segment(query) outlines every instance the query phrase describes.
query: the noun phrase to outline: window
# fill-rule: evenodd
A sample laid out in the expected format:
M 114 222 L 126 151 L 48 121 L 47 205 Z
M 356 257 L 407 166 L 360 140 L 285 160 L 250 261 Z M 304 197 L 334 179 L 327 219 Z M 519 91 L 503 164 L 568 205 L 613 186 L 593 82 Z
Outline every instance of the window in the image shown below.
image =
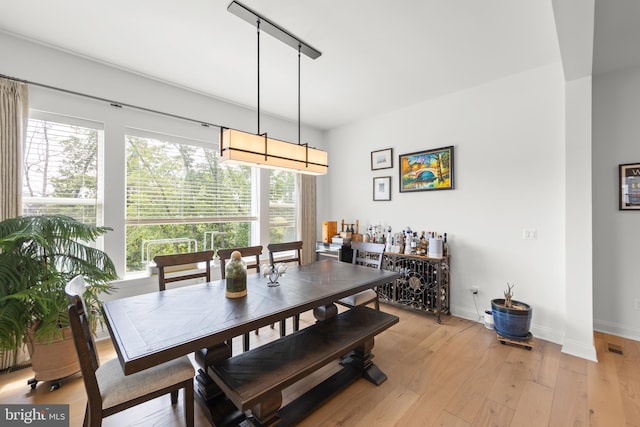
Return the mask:
M 99 156 L 102 146 L 103 134 L 101 124 L 66 117 L 47 115 L 33 111 L 28 124 L 23 156 L 23 214 L 65 214 L 85 223 L 100 225 L 102 213 L 101 204 L 102 199 L 99 169 Z
M 127 160 L 126 181 L 126 271 L 143 271 L 155 255 L 216 248 L 228 246 L 249 246 L 257 224 L 255 188 L 255 172 L 252 168 L 218 163 L 216 152 L 207 143 L 164 135 L 152 135 L 145 131 L 129 130 L 126 136 Z
M 279 170 L 269 170 L 269 237 L 270 243 L 279 243 L 297 240 L 296 202 L 297 198 L 296 194 L 296 174 Z

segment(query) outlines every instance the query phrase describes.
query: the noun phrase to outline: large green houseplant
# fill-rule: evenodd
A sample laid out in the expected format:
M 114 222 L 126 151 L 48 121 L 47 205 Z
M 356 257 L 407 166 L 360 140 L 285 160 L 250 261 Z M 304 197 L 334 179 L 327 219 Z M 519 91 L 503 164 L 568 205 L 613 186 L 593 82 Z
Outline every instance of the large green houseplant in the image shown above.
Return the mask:
M 99 316 L 100 293 L 109 293 L 115 288 L 108 282 L 118 277 L 113 263 L 106 253 L 89 245 L 111 228 L 85 224 L 64 215 L 35 215 L 12 218 L 0 222 L 0 350 L 15 353 L 26 342 L 51 342 L 62 337 L 62 330 L 69 325 L 67 313 L 68 302 L 64 290 L 67 282 L 77 275 L 83 275 L 88 285 L 83 295 L 94 316 Z

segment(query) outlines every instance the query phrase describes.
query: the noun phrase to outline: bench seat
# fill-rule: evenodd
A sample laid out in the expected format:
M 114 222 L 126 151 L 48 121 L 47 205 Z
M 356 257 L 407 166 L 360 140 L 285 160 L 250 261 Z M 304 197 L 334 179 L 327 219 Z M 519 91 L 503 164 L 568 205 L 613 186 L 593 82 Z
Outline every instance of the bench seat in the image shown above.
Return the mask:
M 321 322 L 239 355 L 211 365 L 208 369 L 208 373 L 231 401 L 242 411 L 249 409 L 256 411 L 256 406 L 268 401 L 272 405 L 279 406 L 282 390 L 327 364 L 340 358 L 353 350 L 361 349 L 360 353 L 365 355 L 373 346 L 373 337 L 399 321 L 397 316 L 361 306 L 353 308 Z M 359 366 L 363 371 L 371 364 L 371 355 L 359 357 Z

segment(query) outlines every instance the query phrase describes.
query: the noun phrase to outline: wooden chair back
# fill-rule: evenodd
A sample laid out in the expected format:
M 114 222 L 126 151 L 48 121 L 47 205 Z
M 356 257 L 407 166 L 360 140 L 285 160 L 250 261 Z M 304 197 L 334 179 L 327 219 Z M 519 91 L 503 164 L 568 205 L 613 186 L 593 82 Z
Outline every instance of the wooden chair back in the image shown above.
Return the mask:
M 164 292 L 167 283 L 199 278 L 205 278 L 207 282 L 211 281 L 211 264 L 214 254 L 213 250 L 180 254 L 160 255 L 153 258 L 158 268 L 159 290 Z M 179 274 L 167 278 L 165 268 L 170 267 L 201 263 L 205 262 L 205 271 L 179 275 Z
M 351 245 L 353 252 L 352 264 L 363 265 L 378 269 L 381 269 L 382 265 L 382 261 L 385 245 L 381 243 L 359 242 L 352 242 Z
M 69 321 L 78 357 L 84 383 L 88 398 L 87 407 L 95 413 L 100 413 L 102 409 L 102 401 L 99 386 L 96 377 L 95 372 L 100 365 L 99 358 L 92 332 L 92 329 L 87 314 L 87 310 L 82 295 L 78 291 L 80 286 L 84 287 L 84 276 L 77 276 L 66 285 L 65 290 L 70 303 L 68 310 Z
M 271 265 L 274 265 L 274 254 L 284 252 L 293 252 L 293 254 L 287 258 L 283 259 L 278 259 L 277 262 L 289 263 L 290 262 L 295 262 L 299 265 L 302 265 L 301 258 L 301 253 L 303 242 L 301 241 L 292 241 L 294 242 L 276 243 L 270 243 L 267 247 L 269 254 L 269 260 Z
M 260 256 L 262 253 L 263 246 L 258 246 L 246 247 L 230 248 L 226 248 L 218 249 L 217 253 L 220 260 L 221 274 L 221 278 L 224 279 L 226 278 L 226 273 L 225 269 L 227 260 L 231 259 L 231 254 L 235 251 L 239 251 L 243 258 L 248 257 L 256 257 L 252 262 L 246 263 L 247 270 L 253 269 L 255 268 L 256 272 L 260 273 Z

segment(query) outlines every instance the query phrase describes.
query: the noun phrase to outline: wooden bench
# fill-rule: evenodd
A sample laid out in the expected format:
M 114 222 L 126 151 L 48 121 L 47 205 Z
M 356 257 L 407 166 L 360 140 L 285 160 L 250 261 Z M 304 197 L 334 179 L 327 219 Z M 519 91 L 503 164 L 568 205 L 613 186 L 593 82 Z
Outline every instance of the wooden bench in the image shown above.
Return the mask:
M 209 375 L 239 410 L 244 411 L 250 409 L 260 425 L 291 425 L 303 418 L 333 395 L 360 377 L 364 377 L 378 385 L 387 378 L 371 361 L 374 337 L 399 321 L 398 317 L 362 306 L 359 306 L 282 338 L 239 355 L 211 365 L 208 369 Z M 349 353 L 349 358 L 343 359 L 343 369 L 281 409 L 282 390 L 315 371 Z

